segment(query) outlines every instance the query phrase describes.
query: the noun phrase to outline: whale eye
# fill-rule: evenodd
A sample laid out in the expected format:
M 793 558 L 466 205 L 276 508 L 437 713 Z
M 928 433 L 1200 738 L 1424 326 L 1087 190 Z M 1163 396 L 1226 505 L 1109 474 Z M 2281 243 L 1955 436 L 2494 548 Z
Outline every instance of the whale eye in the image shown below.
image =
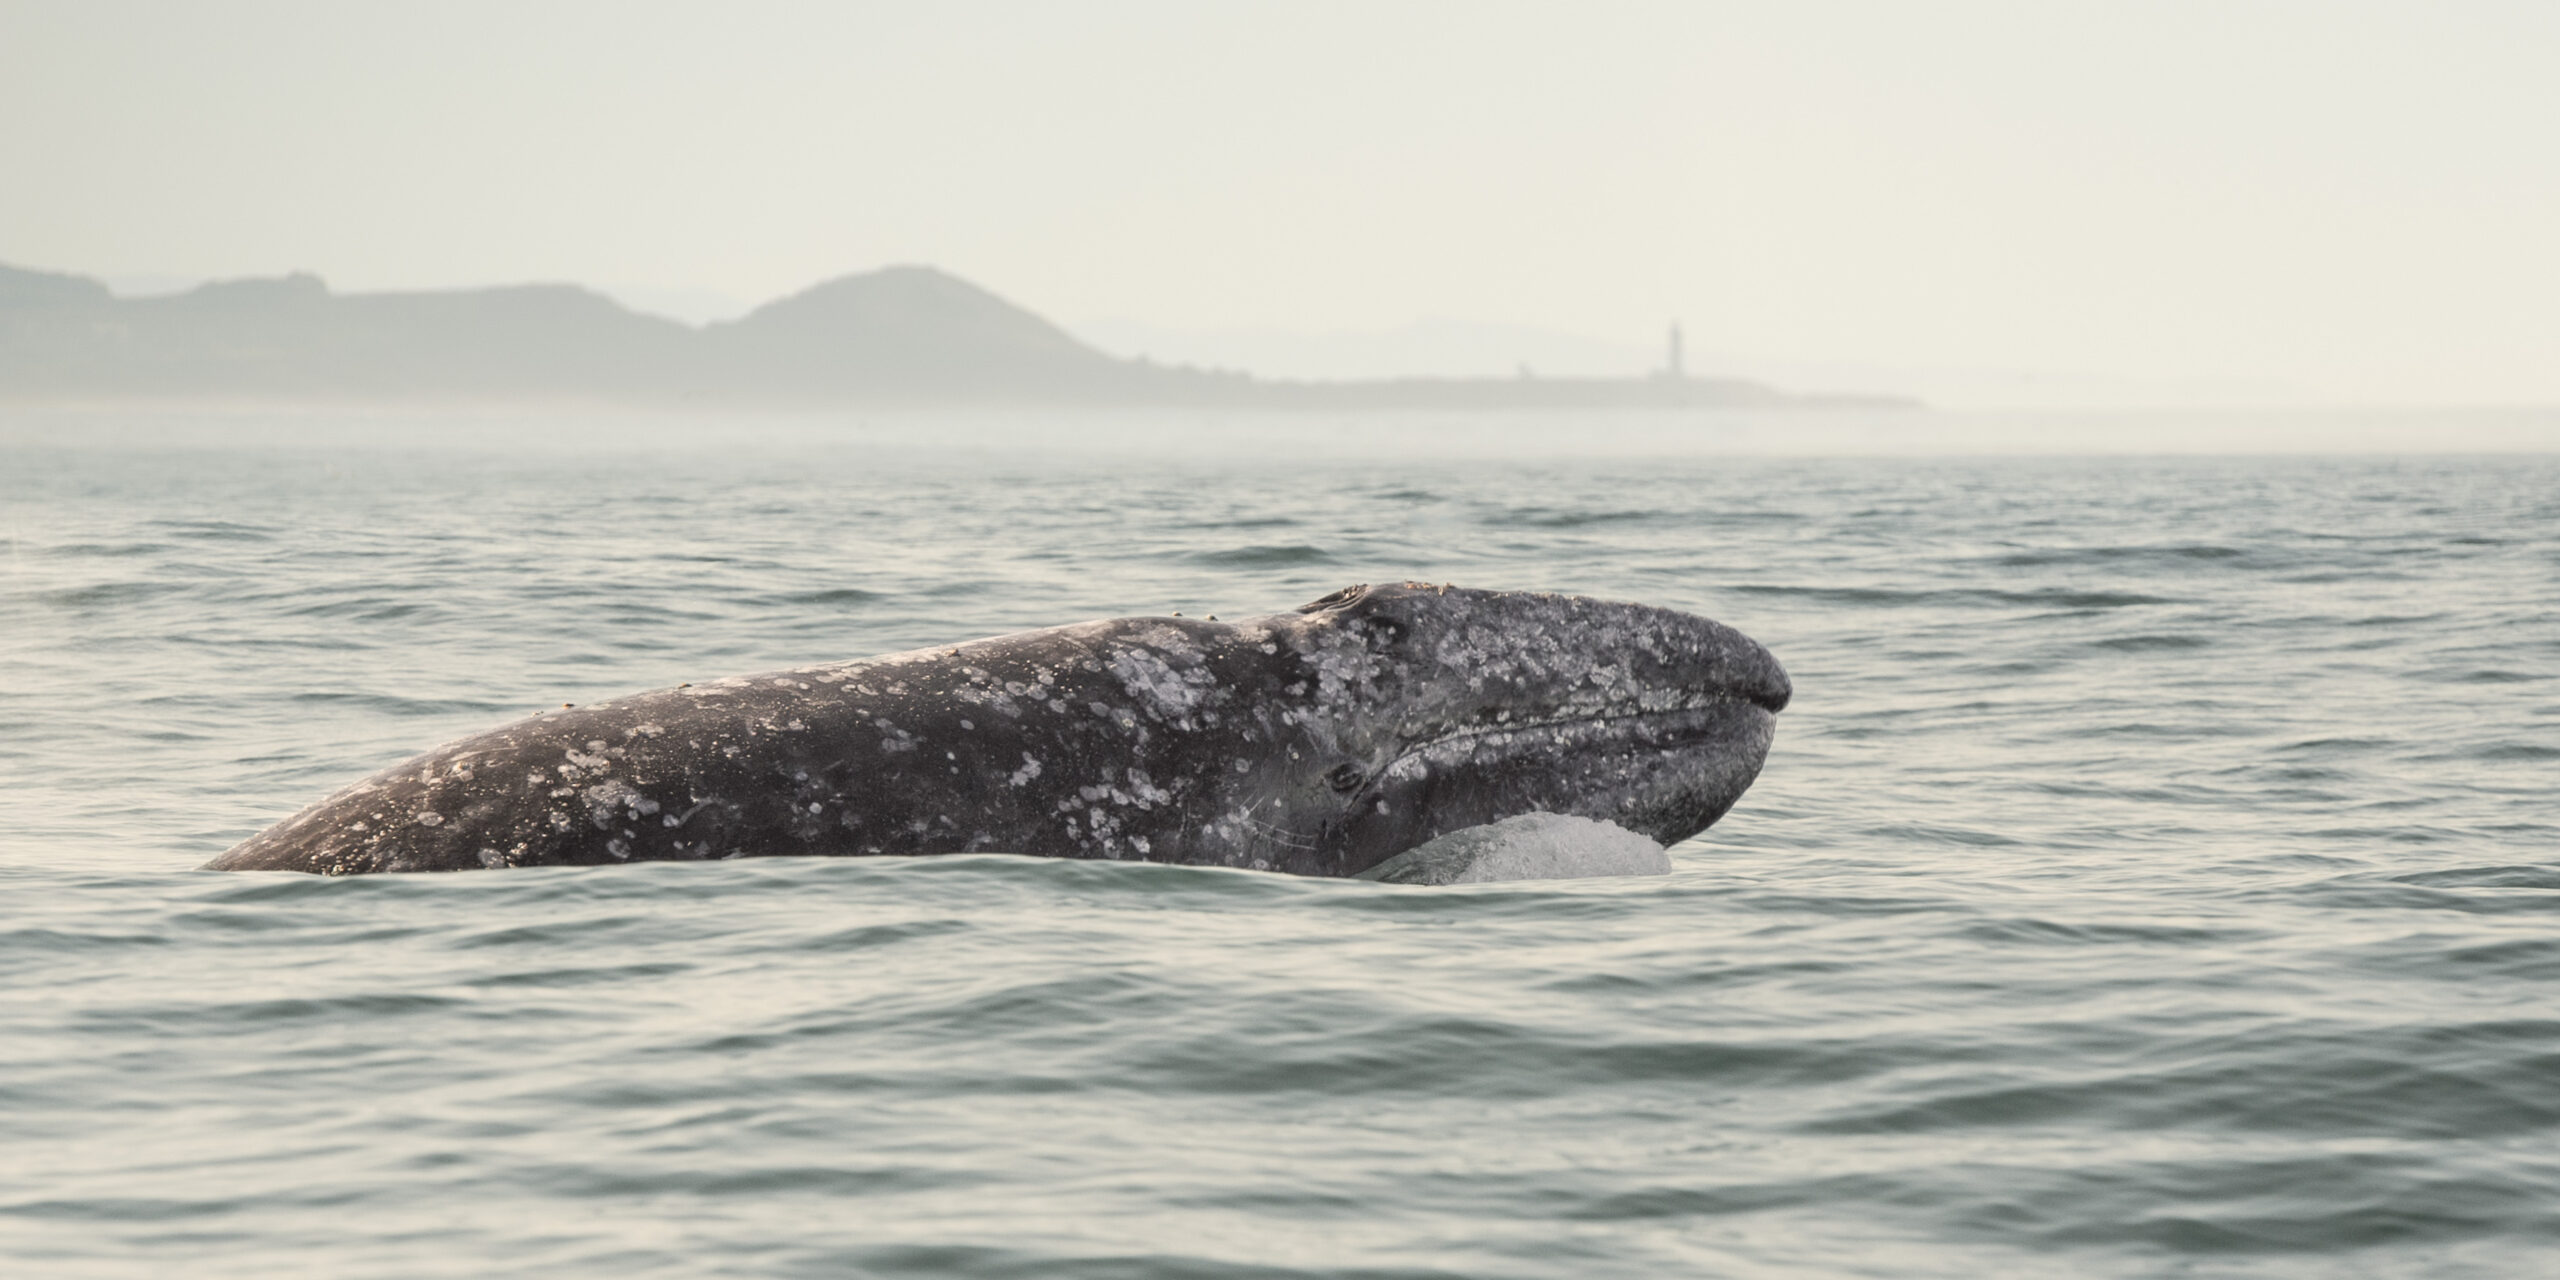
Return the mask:
M 1357 790 L 1365 780 L 1365 775 L 1359 767 L 1349 762 L 1336 766 L 1326 774 L 1326 782 L 1334 791 L 1348 793 Z

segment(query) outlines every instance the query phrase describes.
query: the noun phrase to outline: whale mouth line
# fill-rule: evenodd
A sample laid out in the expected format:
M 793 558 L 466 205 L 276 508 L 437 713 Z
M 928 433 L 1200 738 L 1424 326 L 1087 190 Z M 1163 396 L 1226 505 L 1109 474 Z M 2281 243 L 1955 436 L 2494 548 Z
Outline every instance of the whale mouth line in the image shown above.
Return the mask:
M 1759 699 L 1719 691 L 1699 701 L 1672 708 L 1551 717 L 1472 726 L 1452 731 L 1415 744 L 1398 753 L 1374 774 L 1371 784 L 1392 774 L 1398 767 L 1421 756 L 1460 743 L 1497 736 L 1536 732 L 1543 730 L 1659 725 L 1678 736 L 1683 719 L 1694 722 L 1685 727 L 1698 731 L 1698 741 L 1708 740 L 1705 731 L 1713 721 L 1710 713 L 1737 706 L 1759 709 L 1765 715 L 1775 715 Z

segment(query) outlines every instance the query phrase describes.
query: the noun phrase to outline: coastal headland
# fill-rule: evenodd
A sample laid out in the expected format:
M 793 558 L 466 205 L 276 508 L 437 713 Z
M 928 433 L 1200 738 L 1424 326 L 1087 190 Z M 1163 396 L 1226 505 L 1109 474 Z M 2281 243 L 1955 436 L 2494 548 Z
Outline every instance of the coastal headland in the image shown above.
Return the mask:
M 698 327 L 637 311 L 581 285 L 536 284 L 449 291 L 337 293 L 312 274 L 208 282 L 180 294 L 124 298 L 91 277 L 0 266 L 0 403 L 55 405 L 203 402 L 262 404 L 466 404 L 552 402 L 649 406 L 1058 406 L 1414 410 L 1919 407 L 1901 396 L 1797 395 L 1749 380 L 1690 376 L 1676 366 L 1624 378 L 1397 378 L 1331 381 L 1288 380 L 1110 355 L 999 295 L 931 266 L 896 266 L 829 280 L 730 320 Z

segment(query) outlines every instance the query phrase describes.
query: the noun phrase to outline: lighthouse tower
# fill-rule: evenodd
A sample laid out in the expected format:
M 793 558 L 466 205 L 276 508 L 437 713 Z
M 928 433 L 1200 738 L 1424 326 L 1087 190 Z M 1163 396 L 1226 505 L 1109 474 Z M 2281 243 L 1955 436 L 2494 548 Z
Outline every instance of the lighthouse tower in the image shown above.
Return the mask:
M 1684 363 L 1682 328 L 1675 321 L 1669 328 L 1668 334 L 1667 357 L 1664 373 L 1668 379 L 1679 380 L 1686 378 Z

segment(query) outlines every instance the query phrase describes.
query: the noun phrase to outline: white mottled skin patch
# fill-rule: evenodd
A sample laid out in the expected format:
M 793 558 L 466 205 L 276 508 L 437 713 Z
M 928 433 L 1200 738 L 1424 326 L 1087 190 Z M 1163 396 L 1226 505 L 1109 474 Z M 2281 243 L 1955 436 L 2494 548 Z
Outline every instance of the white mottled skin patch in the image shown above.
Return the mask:
M 1141 708 L 1159 720 L 1179 723 L 1188 721 L 1217 691 L 1216 677 L 1199 664 L 1196 645 L 1179 650 L 1131 646 L 1117 650 L 1110 659 L 1110 669 L 1119 676 L 1124 690 Z M 1106 708 L 1104 714 L 1120 714 L 1121 708 Z M 1166 629 L 1158 628 L 1148 634 L 1159 635 Z
M 358 783 L 247 841 L 213 864 L 335 873 L 794 854 L 932 853 L 984 849 L 1073 857 L 1131 857 L 1346 876 L 1446 832 L 1536 810 L 1606 818 L 1668 844 L 1712 822 L 1755 776 L 1787 684 L 1775 661 L 1741 634 L 1689 614 L 1569 597 L 1402 585 L 1341 592 L 1295 612 L 1231 623 L 1152 617 L 1087 623 L 872 659 L 713 681 L 546 713 L 451 744 Z

